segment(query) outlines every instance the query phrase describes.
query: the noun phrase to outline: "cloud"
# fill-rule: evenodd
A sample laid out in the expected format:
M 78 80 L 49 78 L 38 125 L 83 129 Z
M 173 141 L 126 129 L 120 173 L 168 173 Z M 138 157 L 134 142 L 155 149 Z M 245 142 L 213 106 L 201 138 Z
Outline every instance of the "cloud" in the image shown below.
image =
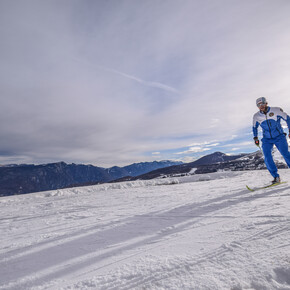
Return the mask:
M 99 67 L 107 71 L 120 75 L 124 77 L 142 84 L 146 86 L 147 86 L 160 89 L 174 93 L 180 93 L 176 89 L 167 85 L 160 83 L 156 82 L 152 82 L 146 81 L 136 77 L 136 76 L 129 75 L 125 73 L 112 69 L 103 67 Z
M 207 151 L 211 149 L 208 148 L 196 147 L 192 147 L 187 150 L 182 152 L 178 152 L 174 154 L 181 155 L 193 153 L 197 153 Z
M 223 147 L 238 147 L 236 146 L 241 147 L 245 147 L 253 144 L 253 142 L 251 141 L 245 141 L 241 142 L 231 143 L 223 145 Z
M 231 151 L 236 151 L 241 150 L 241 148 L 237 148 L 239 147 L 235 148 L 232 148 Z
M 56 161 L 91 163 L 101 166 L 123 165 L 153 158 L 151 152 L 161 152 L 160 157 L 167 151 L 196 155 L 208 148 L 220 148 L 221 144 L 251 127 L 252 117 L 256 110 L 255 99 L 261 95 L 267 96 L 270 105 L 281 106 L 286 112 L 290 112 L 289 98 L 290 54 L 289 50 L 290 40 L 288 32 L 290 25 L 288 1 L 263 1 L 239 2 L 226 0 L 218 1 L 197 1 L 185 0 L 182 5 L 177 1 L 74 1 L 15 1 L 0 2 L 0 94 L 1 98 L 0 111 L 0 162 L 33 162 L 38 163 Z
M 220 145 L 220 143 L 212 143 L 214 144 L 209 144 L 206 146 L 211 147 L 215 147 Z

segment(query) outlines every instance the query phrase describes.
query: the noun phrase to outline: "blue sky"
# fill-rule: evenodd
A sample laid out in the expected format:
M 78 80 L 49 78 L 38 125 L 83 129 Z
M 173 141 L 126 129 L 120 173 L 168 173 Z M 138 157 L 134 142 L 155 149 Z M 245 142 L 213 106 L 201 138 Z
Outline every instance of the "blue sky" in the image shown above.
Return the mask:
M 60 161 L 90 164 L 106 167 L 117 165 L 122 166 L 136 162 L 171 159 L 189 162 L 215 151 L 231 154 L 256 151 L 251 135 L 252 117 L 257 110 L 255 100 L 260 96 L 268 97 L 269 105 L 281 107 L 290 114 L 290 89 L 290 1 L 286 0 L 184 0 L 180 1 L 172 0 L 61 0 L 39 1 L 1 0 L 0 8 L 0 164 L 17 163 L 43 163 Z

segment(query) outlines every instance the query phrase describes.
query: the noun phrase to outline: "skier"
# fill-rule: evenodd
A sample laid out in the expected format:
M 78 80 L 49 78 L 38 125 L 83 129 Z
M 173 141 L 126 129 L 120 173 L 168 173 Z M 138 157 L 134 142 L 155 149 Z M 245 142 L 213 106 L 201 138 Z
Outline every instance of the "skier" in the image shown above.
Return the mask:
M 262 144 L 262 148 L 264 155 L 264 159 L 266 166 L 270 173 L 274 178 L 271 184 L 279 183 L 281 182 L 279 174 L 276 166 L 273 160 L 272 153 L 273 146 L 275 145 L 281 154 L 284 158 L 289 168 L 290 166 L 290 153 L 288 150 L 288 145 L 287 141 L 286 136 L 280 123 L 281 119 L 286 121 L 289 131 L 289 139 L 290 137 L 290 118 L 281 108 L 277 107 L 269 107 L 266 98 L 261 97 L 256 100 L 256 104 L 260 111 L 253 115 L 253 129 L 254 141 L 256 145 L 260 147 L 259 143 L 258 134 L 258 127 L 261 126 L 263 133 Z

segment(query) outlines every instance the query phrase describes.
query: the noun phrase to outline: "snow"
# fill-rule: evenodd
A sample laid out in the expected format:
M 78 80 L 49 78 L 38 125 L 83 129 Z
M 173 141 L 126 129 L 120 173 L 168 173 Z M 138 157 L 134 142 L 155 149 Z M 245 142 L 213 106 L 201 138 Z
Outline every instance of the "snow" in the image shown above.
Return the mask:
M 209 174 L 91 186 L 0 198 L 0 226 L 1 232 L 0 243 L 0 289 L 172 289 L 230 289 L 235 290 L 248 289 L 290 289 L 290 170 L 279 170 L 282 180 L 289 182 L 273 188 L 252 192 L 246 190 L 245 185 L 260 186 L 269 182 L 271 177 L 267 171 L 221 172 Z

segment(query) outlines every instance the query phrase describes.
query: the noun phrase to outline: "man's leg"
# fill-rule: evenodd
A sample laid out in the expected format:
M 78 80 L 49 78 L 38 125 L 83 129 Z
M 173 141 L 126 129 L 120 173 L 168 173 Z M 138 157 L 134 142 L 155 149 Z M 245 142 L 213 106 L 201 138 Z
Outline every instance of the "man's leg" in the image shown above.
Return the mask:
M 275 164 L 272 155 L 273 144 L 272 143 L 268 143 L 263 137 L 264 140 L 262 140 L 262 147 L 264 155 L 264 159 L 266 166 L 270 173 L 274 178 L 279 176 L 276 165 Z
M 285 136 L 282 136 L 284 137 L 278 139 L 275 143 L 276 146 L 279 151 L 285 160 L 289 168 L 290 166 L 290 153 L 288 149 L 288 145 L 287 140 Z

